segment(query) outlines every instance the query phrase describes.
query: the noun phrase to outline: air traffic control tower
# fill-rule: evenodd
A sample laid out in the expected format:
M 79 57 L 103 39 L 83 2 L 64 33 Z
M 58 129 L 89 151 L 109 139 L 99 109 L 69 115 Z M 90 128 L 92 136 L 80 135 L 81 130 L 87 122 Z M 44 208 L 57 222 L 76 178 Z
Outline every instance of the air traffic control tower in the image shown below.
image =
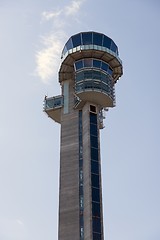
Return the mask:
M 119 58 L 117 46 L 113 40 L 103 34 L 95 32 L 82 32 L 71 37 L 64 46 L 61 57 L 62 61 L 59 72 L 59 80 L 62 91 L 61 95 L 53 97 L 46 97 L 44 101 L 44 110 L 50 118 L 61 125 L 60 162 L 60 176 L 59 199 L 59 223 L 58 240 L 104 240 L 103 227 L 102 193 L 101 174 L 100 143 L 100 129 L 104 129 L 103 120 L 103 111 L 115 106 L 115 84 L 122 74 L 122 62 Z

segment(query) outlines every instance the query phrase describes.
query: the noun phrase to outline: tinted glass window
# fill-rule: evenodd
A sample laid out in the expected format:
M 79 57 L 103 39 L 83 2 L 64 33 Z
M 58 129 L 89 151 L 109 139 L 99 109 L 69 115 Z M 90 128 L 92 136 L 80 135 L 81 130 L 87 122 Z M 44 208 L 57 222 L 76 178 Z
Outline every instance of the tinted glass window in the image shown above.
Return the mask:
M 92 202 L 92 216 L 99 217 L 100 217 L 100 203 Z
M 98 161 L 98 149 L 94 148 L 91 148 L 91 159 L 97 161 Z
M 92 67 L 92 59 L 84 59 L 84 67 Z
M 83 89 L 83 84 L 77 84 L 76 87 L 76 91 L 82 91 Z
M 99 233 L 93 233 L 93 240 L 101 240 L 101 234 Z
M 83 150 L 82 146 L 80 144 L 79 150 L 80 156 L 82 156 Z
M 76 73 L 76 82 L 80 81 L 84 79 L 84 75 L 83 72 L 78 72 L 80 73 Z
M 109 77 L 107 79 L 109 87 L 110 86 L 112 86 L 112 81 Z
M 102 69 L 107 72 L 108 70 L 108 64 L 107 64 L 103 62 L 102 63 Z
M 93 59 L 93 67 L 97 68 L 101 68 L 101 61 Z
M 113 41 L 112 40 L 111 46 L 111 50 L 114 52 L 118 51 L 117 50 L 117 47 Z
M 82 134 L 82 110 L 80 110 L 79 113 L 79 133 Z
M 111 76 L 113 72 L 113 71 L 109 66 L 108 71 L 108 72 Z
M 92 44 L 93 40 L 92 42 L 92 32 L 88 32 L 86 33 L 82 33 L 82 41 L 83 45 L 87 45 Z
M 101 88 L 107 92 L 109 95 L 110 91 L 110 88 L 108 87 L 109 86 L 103 83 L 101 84 Z
M 106 84 L 110 84 L 111 81 L 109 77 L 106 75 L 102 73 L 102 81 L 106 83 Z
M 97 82 L 94 82 L 93 84 L 93 88 L 96 89 L 102 90 L 101 89 L 101 83 Z
M 101 233 L 101 219 L 99 218 L 94 218 L 93 216 L 92 220 L 93 228 L 93 232 L 96 232 L 99 233 L 97 232 Z
M 93 174 L 91 174 L 91 178 L 92 186 L 98 188 L 99 188 L 99 175 Z
M 64 55 L 67 51 L 66 44 L 65 46 L 62 53 Z
M 83 68 L 83 64 L 82 60 L 75 62 L 76 71 L 77 70 Z
M 97 136 L 95 136 L 91 135 L 90 137 L 91 143 L 91 147 L 99 148 L 98 147 L 98 140 Z
M 82 195 L 83 195 L 83 186 L 80 186 L 79 190 L 79 194 Z
M 117 46 L 116 54 L 119 55 L 118 48 Z
M 84 71 L 84 78 L 87 79 L 92 79 L 92 71 Z
M 84 84 L 84 88 L 87 89 L 92 89 L 93 85 L 92 81 L 85 81 Z
M 93 79 L 101 80 L 101 73 L 97 71 L 93 71 L 93 75 L 92 73 L 93 77 Z
M 82 168 L 83 166 L 83 160 L 81 158 L 79 161 L 79 167 Z
M 72 37 L 73 44 L 73 47 L 76 47 L 81 45 L 81 36 L 82 35 L 78 34 Z
M 90 134 L 96 136 L 98 135 L 97 126 L 98 125 L 92 124 L 90 126 Z
M 80 215 L 80 226 L 83 226 L 83 215 Z
M 99 189 L 96 188 L 92 188 L 92 201 L 96 202 L 100 202 L 100 193 Z
M 111 39 L 106 36 L 104 36 L 103 42 L 103 46 L 110 49 L 111 45 Z
M 102 36 L 104 35 L 97 33 L 93 33 L 93 44 L 96 45 L 102 46 Z
M 82 211 L 83 209 L 83 196 L 81 194 L 80 199 L 80 207 Z
M 91 113 L 90 114 L 90 123 L 97 124 L 97 114 Z
M 97 174 L 99 174 L 99 163 L 96 161 L 91 161 L 91 172 Z
M 72 42 L 72 39 L 70 38 L 66 44 L 67 51 L 68 50 L 73 48 Z

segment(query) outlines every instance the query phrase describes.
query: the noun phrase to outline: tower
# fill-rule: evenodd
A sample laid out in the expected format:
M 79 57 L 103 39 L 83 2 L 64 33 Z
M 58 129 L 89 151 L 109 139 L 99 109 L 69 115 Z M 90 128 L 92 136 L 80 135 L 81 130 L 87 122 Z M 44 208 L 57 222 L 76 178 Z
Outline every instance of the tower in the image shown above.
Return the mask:
M 100 129 L 103 129 L 103 111 L 115 106 L 115 94 L 114 87 L 116 82 L 122 74 L 122 63 L 118 55 L 118 49 L 113 40 L 103 34 L 95 32 L 83 32 L 75 35 L 70 38 L 65 45 L 61 57 L 62 61 L 59 72 L 59 80 L 62 91 L 61 95 L 53 97 L 46 97 L 44 101 L 44 110 L 48 116 L 61 125 L 60 166 L 59 208 L 59 233 L 58 240 L 104 240 L 103 227 L 102 193 L 101 174 L 100 143 Z

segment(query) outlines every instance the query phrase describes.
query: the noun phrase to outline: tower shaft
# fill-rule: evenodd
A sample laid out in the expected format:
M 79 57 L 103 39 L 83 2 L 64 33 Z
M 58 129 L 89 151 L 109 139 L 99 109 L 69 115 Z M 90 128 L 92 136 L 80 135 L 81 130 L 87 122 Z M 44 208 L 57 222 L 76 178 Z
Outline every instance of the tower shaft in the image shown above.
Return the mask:
M 77 240 L 82 240 L 93 239 L 93 234 L 98 237 L 94 239 L 103 239 L 103 224 L 101 215 L 102 215 L 101 187 L 100 162 L 99 139 L 99 130 L 97 116 L 97 106 L 86 103 L 82 109 L 76 110 L 74 108 L 74 100 L 73 81 L 66 81 L 67 87 L 63 84 L 63 95 L 68 97 L 67 103 L 61 113 L 61 142 L 60 165 L 60 177 L 59 222 L 59 240 L 68 240 L 72 239 Z M 68 90 L 68 93 L 64 92 Z M 94 109 L 94 112 L 90 111 Z

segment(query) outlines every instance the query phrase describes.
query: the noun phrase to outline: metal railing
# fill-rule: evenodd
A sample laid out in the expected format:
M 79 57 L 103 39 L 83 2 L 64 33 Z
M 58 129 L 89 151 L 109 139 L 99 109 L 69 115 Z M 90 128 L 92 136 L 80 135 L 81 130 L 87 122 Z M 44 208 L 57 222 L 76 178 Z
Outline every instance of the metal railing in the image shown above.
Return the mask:
M 54 97 L 48 97 L 50 98 L 45 97 L 44 101 L 43 108 L 44 111 L 54 109 L 61 108 L 63 105 L 63 96 L 61 95 Z
M 94 81 L 91 79 L 92 80 L 87 80 L 86 82 L 86 80 L 76 84 L 75 89 L 77 94 L 81 92 L 92 91 L 96 91 L 101 92 L 107 95 L 114 101 L 115 99 L 115 95 L 114 86 L 111 86 L 100 80 L 98 81 Z

